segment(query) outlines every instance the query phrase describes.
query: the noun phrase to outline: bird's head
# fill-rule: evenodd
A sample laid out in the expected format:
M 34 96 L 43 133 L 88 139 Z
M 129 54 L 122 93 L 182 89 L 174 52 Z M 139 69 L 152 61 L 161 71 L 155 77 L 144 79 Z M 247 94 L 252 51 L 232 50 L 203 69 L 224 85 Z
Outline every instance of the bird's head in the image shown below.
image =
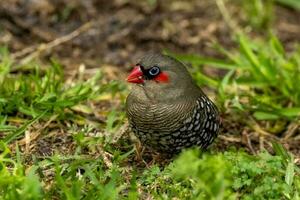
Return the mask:
M 140 59 L 140 60 L 135 66 L 132 71 L 127 78 L 127 81 L 134 84 L 138 86 L 136 90 L 141 90 L 141 88 L 150 96 L 155 97 L 159 97 L 164 96 L 164 99 L 173 98 L 179 95 L 184 95 L 184 93 L 191 90 L 196 87 L 191 77 L 185 66 L 180 62 L 172 57 L 160 54 L 148 54 Z

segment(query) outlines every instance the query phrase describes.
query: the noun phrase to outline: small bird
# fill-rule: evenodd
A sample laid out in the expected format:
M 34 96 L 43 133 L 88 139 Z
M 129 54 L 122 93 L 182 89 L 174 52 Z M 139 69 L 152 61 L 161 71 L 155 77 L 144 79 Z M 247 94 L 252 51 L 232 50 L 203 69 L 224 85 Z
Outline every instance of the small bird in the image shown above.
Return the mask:
M 217 136 L 220 123 L 217 107 L 213 103 L 194 82 L 191 76 L 183 63 L 169 56 L 160 54 L 149 54 L 141 58 L 127 78 L 128 83 L 133 83 L 132 89 L 126 100 L 126 111 L 129 121 L 130 127 L 143 145 L 150 147 L 152 149 L 161 153 L 172 154 L 179 153 L 182 149 L 194 146 L 198 146 L 202 149 L 206 149 L 213 141 Z

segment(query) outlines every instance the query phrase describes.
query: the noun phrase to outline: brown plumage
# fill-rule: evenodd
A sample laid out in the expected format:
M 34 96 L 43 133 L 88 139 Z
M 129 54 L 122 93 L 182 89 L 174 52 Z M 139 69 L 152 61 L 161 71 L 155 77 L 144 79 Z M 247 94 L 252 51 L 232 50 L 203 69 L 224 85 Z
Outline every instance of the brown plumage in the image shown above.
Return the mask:
M 159 54 L 150 54 L 143 57 L 128 77 L 128 82 L 134 83 L 131 92 L 127 98 L 126 105 L 126 110 L 129 121 L 133 131 L 139 139 L 141 143 L 162 153 L 176 153 L 185 148 L 193 146 L 198 146 L 203 149 L 207 148 L 213 141 L 217 135 L 219 127 L 219 118 L 217 108 L 194 82 L 186 68 L 182 63 L 171 57 Z

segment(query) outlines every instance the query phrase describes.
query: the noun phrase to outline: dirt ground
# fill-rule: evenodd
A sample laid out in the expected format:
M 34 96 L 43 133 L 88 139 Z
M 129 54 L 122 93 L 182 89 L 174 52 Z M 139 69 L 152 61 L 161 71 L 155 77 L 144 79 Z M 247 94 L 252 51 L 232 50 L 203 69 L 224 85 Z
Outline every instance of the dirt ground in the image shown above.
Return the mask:
M 6 0 L 0 2 L 0 46 L 7 46 L 15 60 L 22 62 L 29 58 L 39 58 L 46 62 L 51 58 L 56 58 L 63 64 L 66 74 L 70 74 L 82 64 L 89 68 L 97 68 L 101 67 L 116 71 L 117 75 L 112 78 L 117 78 L 126 71 L 136 62 L 138 58 L 147 52 L 167 50 L 176 53 L 190 53 L 214 57 L 222 56 L 212 47 L 215 41 L 230 49 L 234 44 L 232 31 L 224 19 L 215 1 L 182 1 L 172 0 L 142 1 L 114 0 L 108 1 L 98 0 Z M 295 44 L 300 42 L 300 28 L 299 24 L 300 12 L 288 8 L 276 7 L 276 16 L 272 24 L 274 31 L 279 37 L 287 50 L 293 49 Z M 246 27 L 243 15 L 238 4 L 227 3 L 226 7 L 234 22 L 245 28 L 253 35 L 268 35 L 264 30 L 256 31 Z M 230 143 L 241 143 L 251 151 L 251 147 L 247 146 L 249 134 L 244 133 L 241 138 L 227 137 L 223 142 L 216 144 L 221 147 Z M 231 122 L 225 122 L 226 130 L 235 130 L 237 126 Z M 257 148 L 261 141 L 255 141 Z
M 146 52 L 167 50 L 177 53 L 192 53 L 210 56 L 218 56 L 218 52 L 212 47 L 213 41 L 230 48 L 233 44 L 231 32 L 220 13 L 215 1 L 178 1 L 174 0 L 160 1 L 138 1 L 116 0 L 109 1 L 99 0 L 12 0 L 8 0 L 0 2 L 0 46 L 7 45 L 9 49 L 19 60 L 36 50 L 37 46 L 44 43 L 50 43 L 64 38 L 74 31 L 79 33 L 76 37 L 72 35 L 63 42 L 50 48 L 46 46 L 45 50 L 36 55 L 47 60 L 51 57 L 57 58 L 64 64 L 66 69 L 78 68 L 79 63 L 83 63 L 88 67 L 97 67 L 106 64 L 123 68 L 135 63 L 138 58 Z M 300 28 L 299 24 L 300 12 L 281 7 L 276 9 L 276 16 L 273 27 L 285 45 L 287 49 L 291 49 L 296 41 L 300 41 Z M 239 24 L 243 25 L 241 8 L 234 4 L 228 2 L 227 7 L 228 11 Z M 261 31 L 252 34 L 267 34 Z

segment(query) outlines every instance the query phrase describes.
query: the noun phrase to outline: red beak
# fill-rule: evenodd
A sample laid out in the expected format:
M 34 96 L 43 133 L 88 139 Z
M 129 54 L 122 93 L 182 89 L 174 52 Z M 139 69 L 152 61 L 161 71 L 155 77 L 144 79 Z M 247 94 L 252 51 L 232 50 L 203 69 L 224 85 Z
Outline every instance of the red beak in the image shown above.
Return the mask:
M 128 76 L 127 78 L 127 82 L 134 83 L 144 83 L 143 77 L 143 73 L 140 67 L 139 66 L 135 66 L 134 68 Z

